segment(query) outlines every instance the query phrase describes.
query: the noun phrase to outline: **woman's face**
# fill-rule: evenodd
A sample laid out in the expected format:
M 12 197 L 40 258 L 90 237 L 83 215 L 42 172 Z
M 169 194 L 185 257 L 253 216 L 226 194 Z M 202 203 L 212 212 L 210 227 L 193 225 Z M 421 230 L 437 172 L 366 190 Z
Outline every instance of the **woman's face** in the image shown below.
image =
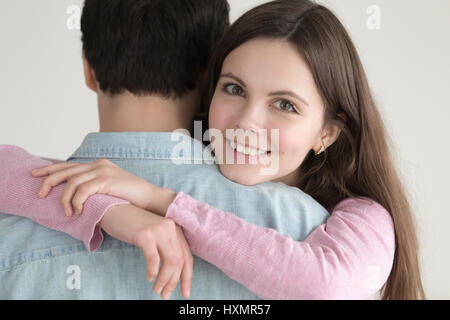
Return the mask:
M 283 182 L 289 185 L 296 185 L 298 178 L 298 169 L 310 150 L 318 151 L 321 147 L 323 136 L 322 124 L 324 109 L 320 95 L 308 66 L 293 44 L 284 40 L 254 39 L 243 44 L 230 53 L 224 61 L 221 74 L 212 101 L 209 116 L 209 129 L 216 129 L 222 133 L 217 139 L 211 136 L 212 146 L 219 161 L 219 167 L 222 174 L 229 179 L 240 184 L 251 185 L 267 181 Z M 226 135 L 227 129 L 233 129 L 234 136 Z M 239 144 L 256 150 L 242 148 Z M 264 152 L 271 149 L 270 153 Z

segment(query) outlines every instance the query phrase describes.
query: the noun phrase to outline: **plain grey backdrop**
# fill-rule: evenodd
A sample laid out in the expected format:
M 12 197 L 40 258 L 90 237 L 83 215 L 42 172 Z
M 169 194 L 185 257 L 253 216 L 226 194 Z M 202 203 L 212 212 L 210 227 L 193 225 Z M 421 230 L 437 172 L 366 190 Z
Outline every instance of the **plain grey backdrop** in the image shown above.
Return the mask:
M 420 257 L 425 288 L 429 299 L 450 299 L 450 257 L 448 247 L 450 243 L 448 197 L 450 177 L 448 166 L 450 153 L 448 149 L 450 110 L 449 96 L 450 86 L 450 1 L 446 0 L 329 0 L 320 1 L 336 13 L 349 31 L 359 51 L 377 102 L 395 146 L 394 153 L 397 165 L 406 185 L 416 217 L 421 245 Z M 82 8 L 83 0 L 0 0 L 0 144 L 19 145 L 35 155 L 65 160 L 79 145 L 86 133 L 98 131 L 98 119 L 95 95 L 85 87 L 81 59 L 80 31 L 76 27 L 77 8 Z M 230 0 L 232 21 L 246 10 L 265 1 L 257 0 Z

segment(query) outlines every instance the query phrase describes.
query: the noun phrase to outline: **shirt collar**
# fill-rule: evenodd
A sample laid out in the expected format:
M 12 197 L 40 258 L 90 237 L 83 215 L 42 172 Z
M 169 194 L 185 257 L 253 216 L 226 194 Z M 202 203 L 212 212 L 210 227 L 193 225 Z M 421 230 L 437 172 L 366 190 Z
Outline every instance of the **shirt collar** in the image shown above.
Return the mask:
M 69 157 L 68 161 L 75 158 L 79 159 L 106 158 L 118 158 L 122 159 L 126 158 L 133 159 L 154 159 L 167 160 L 171 159 L 190 160 L 205 160 L 212 161 L 214 158 L 210 151 L 210 146 L 206 146 L 201 142 L 191 137 L 186 129 L 184 132 L 92 132 L 87 135 L 78 149 Z M 208 152 L 204 152 L 205 147 Z

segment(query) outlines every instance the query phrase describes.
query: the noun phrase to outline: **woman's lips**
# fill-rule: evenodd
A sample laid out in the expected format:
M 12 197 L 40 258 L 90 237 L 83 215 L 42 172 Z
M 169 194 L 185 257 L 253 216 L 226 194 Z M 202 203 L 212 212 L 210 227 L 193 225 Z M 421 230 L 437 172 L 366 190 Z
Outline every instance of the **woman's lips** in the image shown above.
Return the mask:
M 225 139 L 227 154 L 231 151 L 233 155 L 233 164 L 240 164 L 244 161 L 245 164 L 258 164 L 258 159 L 262 157 L 266 157 L 270 155 L 271 151 L 265 151 L 258 149 L 243 146 L 235 143 L 227 139 Z M 248 149 L 245 151 L 249 151 L 253 154 L 246 154 L 240 151 L 246 150 L 244 149 Z M 227 162 L 227 158 L 223 161 Z M 237 160 L 242 159 L 241 162 Z
M 226 139 L 232 148 L 236 150 L 240 153 L 248 154 L 253 156 L 258 155 L 267 154 L 265 153 L 270 153 L 270 150 L 264 149 L 259 149 L 261 148 L 251 146 L 247 144 L 244 145 L 236 142 L 232 140 Z

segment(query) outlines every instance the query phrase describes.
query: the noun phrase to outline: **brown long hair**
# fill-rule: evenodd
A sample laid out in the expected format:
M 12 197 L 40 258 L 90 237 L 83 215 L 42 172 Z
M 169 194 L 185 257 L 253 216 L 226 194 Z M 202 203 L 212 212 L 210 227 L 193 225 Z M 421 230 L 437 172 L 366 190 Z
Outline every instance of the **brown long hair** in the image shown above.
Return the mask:
M 315 199 L 331 212 L 338 203 L 347 197 L 367 197 L 379 202 L 391 215 L 394 221 L 396 245 L 393 267 L 389 276 L 381 291 L 381 299 L 426 299 L 421 279 L 418 258 L 418 243 L 412 211 L 404 188 L 394 165 L 390 149 L 390 141 L 380 114 L 372 97 L 367 78 L 358 54 L 347 32 L 336 16 L 328 9 L 309 0 L 279 0 L 263 4 L 249 11 L 234 23 L 219 43 L 213 55 L 202 86 L 202 106 L 197 118 L 205 123 L 207 128 L 208 110 L 217 84 L 224 60 L 231 51 L 253 38 L 267 38 L 284 39 L 295 45 L 308 64 L 325 104 L 324 124 L 336 124 L 342 130 L 337 140 L 323 153 L 315 157 L 312 149 L 300 167 L 301 175 L 298 187 Z M 344 114 L 344 120 L 338 114 Z

